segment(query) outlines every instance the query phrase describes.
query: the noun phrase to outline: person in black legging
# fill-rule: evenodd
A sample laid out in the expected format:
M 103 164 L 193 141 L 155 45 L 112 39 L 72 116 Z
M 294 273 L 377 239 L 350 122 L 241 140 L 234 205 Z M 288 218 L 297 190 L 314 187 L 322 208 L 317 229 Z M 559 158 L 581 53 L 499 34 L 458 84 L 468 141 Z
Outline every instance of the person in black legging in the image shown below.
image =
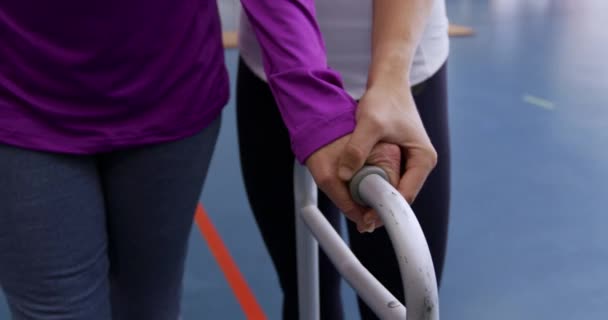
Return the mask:
M 242 170 L 249 202 L 262 235 L 277 270 L 284 295 L 284 319 L 297 319 L 297 290 L 293 182 L 293 171 L 294 157 L 290 149 L 288 134 L 267 84 L 253 73 L 241 60 L 238 69 L 237 96 L 238 135 Z M 423 122 L 440 159 L 412 206 L 418 218 L 429 244 L 437 277 L 440 283 L 446 250 L 450 197 L 450 148 L 448 127 L 446 65 L 430 78 L 412 89 Z M 359 233 L 352 221 L 347 221 L 350 245 L 354 253 L 378 280 L 399 298 L 403 300 L 403 292 L 399 278 L 397 262 L 385 228 L 378 229 L 372 233 Z M 321 313 L 324 319 L 343 319 L 340 296 L 340 276 L 321 249 L 320 256 Z M 340 230 L 340 213 L 330 200 L 320 191 L 319 196 L 319 207 L 336 229 Z M 373 319 L 374 315 L 368 307 L 360 303 L 362 319 Z
M 298 311 L 293 176 L 294 156 L 290 147 L 290 138 L 261 69 L 262 61 L 246 18 L 241 20 L 240 42 L 241 56 L 239 61 L 236 98 L 239 147 L 242 173 L 250 205 L 267 248 L 277 271 L 284 298 L 283 307 L 283 320 L 298 320 Z M 403 89 L 404 95 L 412 98 L 439 160 L 412 205 L 427 239 L 436 271 L 437 281 L 441 281 L 446 251 L 450 200 L 450 151 L 447 100 L 447 20 L 443 1 L 436 1 L 430 10 L 410 70 L 410 86 Z M 375 65 L 368 53 L 372 51 L 371 39 L 366 39 L 365 31 L 372 27 L 371 22 L 366 26 L 364 20 L 370 18 L 367 7 L 340 0 L 317 0 L 316 5 L 320 26 L 326 41 L 329 65 L 341 72 L 348 92 L 361 104 L 380 101 L 370 98 L 372 75 Z M 403 301 L 404 296 L 396 258 L 386 230 L 382 227 L 370 233 L 362 232 L 352 221 L 347 220 L 349 242 L 354 253 L 373 275 L 397 297 Z M 340 276 L 321 249 L 319 262 L 321 319 L 335 320 L 344 318 L 340 292 Z M 339 232 L 341 215 L 338 208 L 319 189 L 319 208 Z M 359 299 L 361 319 L 377 319 L 371 310 Z M 384 13 L 385 20 L 391 18 L 387 8 L 375 7 L 375 18 Z M 371 63 L 371 71 L 368 79 L 367 69 Z M 408 201 L 412 202 L 412 198 L 405 195 Z

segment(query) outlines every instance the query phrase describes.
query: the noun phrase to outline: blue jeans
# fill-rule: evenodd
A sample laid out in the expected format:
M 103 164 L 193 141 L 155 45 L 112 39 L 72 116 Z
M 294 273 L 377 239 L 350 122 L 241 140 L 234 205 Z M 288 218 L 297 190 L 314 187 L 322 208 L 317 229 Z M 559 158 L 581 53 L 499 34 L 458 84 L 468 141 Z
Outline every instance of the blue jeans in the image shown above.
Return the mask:
M 39 152 L 0 145 L 0 284 L 5 294 L 14 319 L 67 320 L 176 320 L 179 316 L 183 273 L 188 240 L 195 209 L 209 165 L 221 122 L 220 118 L 198 135 L 178 141 L 89 156 L 79 156 Z

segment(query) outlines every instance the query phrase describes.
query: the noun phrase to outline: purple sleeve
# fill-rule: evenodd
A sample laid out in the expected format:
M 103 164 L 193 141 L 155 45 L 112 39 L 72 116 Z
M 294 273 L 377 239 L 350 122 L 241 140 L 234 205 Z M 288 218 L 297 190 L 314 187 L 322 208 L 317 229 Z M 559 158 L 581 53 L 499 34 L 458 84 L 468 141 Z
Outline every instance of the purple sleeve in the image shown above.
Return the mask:
M 297 159 L 302 163 L 316 150 L 337 139 L 353 131 L 355 124 L 355 113 L 356 103 L 345 91 L 339 74 L 328 67 L 323 40 L 315 18 L 314 0 L 240 0 L 262 49 L 263 62 L 268 81 L 290 135 L 292 147 Z

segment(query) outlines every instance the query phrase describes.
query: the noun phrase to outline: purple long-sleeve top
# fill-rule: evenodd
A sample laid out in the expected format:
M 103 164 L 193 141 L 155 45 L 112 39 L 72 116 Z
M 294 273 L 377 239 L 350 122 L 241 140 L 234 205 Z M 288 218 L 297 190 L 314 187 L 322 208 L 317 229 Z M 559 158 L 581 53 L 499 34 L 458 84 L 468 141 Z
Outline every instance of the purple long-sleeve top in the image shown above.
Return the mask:
M 178 139 L 196 133 L 216 119 L 229 98 L 229 85 L 221 39 L 221 25 L 215 0 L 6 0 L 0 2 L 0 143 L 37 150 L 77 154 L 89 154 Z M 355 102 L 343 91 L 340 77 L 327 66 L 323 42 L 315 20 L 313 0 L 241 0 L 264 52 L 264 62 L 270 84 L 292 139 L 292 147 L 298 159 L 303 162 L 312 152 L 353 130 Z

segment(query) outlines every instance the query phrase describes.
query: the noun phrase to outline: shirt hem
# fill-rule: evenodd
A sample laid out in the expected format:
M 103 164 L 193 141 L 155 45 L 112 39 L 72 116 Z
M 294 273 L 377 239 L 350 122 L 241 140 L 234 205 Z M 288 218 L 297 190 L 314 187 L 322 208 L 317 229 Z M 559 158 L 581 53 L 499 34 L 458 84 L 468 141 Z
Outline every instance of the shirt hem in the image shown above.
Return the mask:
M 202 131 L 220 116 L 225 106 L 225 103 L 219 103 L 201 117 L 184 127 L 182 122 L 177 123 L 172 129 L 154 132 L 145 135 L 127 136 L 119 138 L 76 138 L 59 135 L 35 136 L 25 133 L 12 130 L 10 131 L 0 128 L 0 143 L 16 147 L 35 151 L 79 155 L 87 155 L 110 152 L 127 149 L 141 147 L 147 145 L 177 141 L 194 135 Z

